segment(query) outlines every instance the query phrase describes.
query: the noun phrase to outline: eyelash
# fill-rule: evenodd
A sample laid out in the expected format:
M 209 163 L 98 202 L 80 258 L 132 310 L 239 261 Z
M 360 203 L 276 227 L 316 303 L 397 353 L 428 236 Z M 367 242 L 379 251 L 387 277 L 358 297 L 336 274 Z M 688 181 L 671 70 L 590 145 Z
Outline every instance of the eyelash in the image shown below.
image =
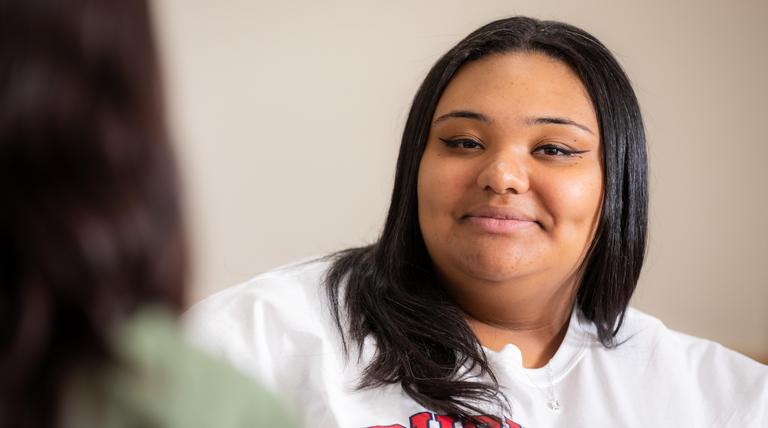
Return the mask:
M 548 144 L 541 146 L 537 147 L 533 153 L 540 152 L 548 156 L 561 157 L 571 157 L 579 155 L 586 152 L 584 149 L 580 151 L 568 149 L 558 145 L 552 144 Z M 546 151 L 556 151 L 562 154 L 551 154 L 544 153 Z
M 446 139 L 440 138 L 440 139 L 448 148 L 457 149 L 474 149 L 484 147 L 479 143 L 471 139 L 465 138 L 450 139 Z M 471 144 L 475 147 L 466 147 L 465 144 Z
M 574 157 L 586 152 L 585 150 L 578 151 L 576 150 L 571 150 L 556 144 L 546 144 L 535 148 L 534 153 L 539 152 L 547 156 L 556 157 Z M 478 142 L 467 138 L 447 139 L 439 138 L 448 148 L 455 149 L 466 149 L 470 150 L 484 147 Z M 554 151 L 559 154 L 551 153 Z M 467 147 L 468 145 L 472 145 L 472 147 Z

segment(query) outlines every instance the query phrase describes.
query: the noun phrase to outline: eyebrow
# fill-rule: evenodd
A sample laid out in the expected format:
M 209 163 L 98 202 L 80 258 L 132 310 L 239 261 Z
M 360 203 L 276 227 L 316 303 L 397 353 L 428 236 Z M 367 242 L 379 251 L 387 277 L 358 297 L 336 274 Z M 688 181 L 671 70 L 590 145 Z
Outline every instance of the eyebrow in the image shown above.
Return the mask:
M 537 117 L 526 120 L 526 124 L 531 125 L 550 124 L 574 126 L 587 132 L 594 135 L 594 132 L 588 127 L 573 120 L 563 117 L 554 117 L 547 116 L 543 117 Z M 437 124 L 446 120 L 453 118 L 461 118 L 475 120 L 485 123 L 490 123 L 493 121 L 481 113 L 467 110 L 456 110 L 440 116 L 434 120 L 433 124 Z
M 475 112 L 466 110 L 460 110 L 456 111 L 453 111 L 443 115 L 434 120 L 433 125 L 452 118 L 462 118 L 475 120 L 486 123 L 490 123 L 492 121 L 487 117 L 480 113 Z
M 545 124 L 567 125 L 574 126 L 587 132 L 594 135 L 594 132 L 588 127 L 570 119 L 562 117 L 535 117 L 527 120 L 526 123 L 530 125 Z

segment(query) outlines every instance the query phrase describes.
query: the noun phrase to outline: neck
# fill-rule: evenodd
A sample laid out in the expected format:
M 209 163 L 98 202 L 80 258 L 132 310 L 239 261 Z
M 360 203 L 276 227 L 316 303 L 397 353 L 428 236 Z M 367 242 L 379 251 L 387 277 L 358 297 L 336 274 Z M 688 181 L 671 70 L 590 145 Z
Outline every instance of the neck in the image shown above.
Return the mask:
M 563 320 L 553 320 L 542 323 L 508 323 L 502 324 L 492 321 L 480 320 L 468 314 L 467 321 L 478 339 L 483 346 L 497 352 L 504 348 L 508 344 L 513 344 L 521 350 L 524 368 L 537 368 L 544 367 L 554 355 L 565 337 L 569 322 L 569 317 L 563 317 Z
M 549 295 L 543 295 L 540 287 L 534 288 L 532 293 L 520 293 L 527 287 L 522 287 L 518 284 L 510 285 L 481 286 L 482 292 L 476 288 L 465 296 L 455 295 L 460 306 L 464 310 L 467 321 L 482 345 L 494 351 L 499 351 L 508 344 L 513 344 L 519 348 L 522 354 L 524 368 L 539 368 L 545 366 L 554 355 L 565 337 L 576 295 L 575 283 L 570 282 L 554 289 Z

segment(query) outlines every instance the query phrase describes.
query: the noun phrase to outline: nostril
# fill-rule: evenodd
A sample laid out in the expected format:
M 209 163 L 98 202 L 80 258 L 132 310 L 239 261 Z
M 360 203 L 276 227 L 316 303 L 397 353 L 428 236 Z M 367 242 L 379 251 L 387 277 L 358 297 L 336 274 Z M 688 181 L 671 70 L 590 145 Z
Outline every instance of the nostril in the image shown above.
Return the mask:
M 510 162 L 509 160 L 496 159 L 488 163 L 480 173 L 477 178 L 477 186 L 485 191 L 492 191 L 496 194 L 514 194 L 525 193 L 528 188 L 528 178 L 525 166 L 522 162 Z

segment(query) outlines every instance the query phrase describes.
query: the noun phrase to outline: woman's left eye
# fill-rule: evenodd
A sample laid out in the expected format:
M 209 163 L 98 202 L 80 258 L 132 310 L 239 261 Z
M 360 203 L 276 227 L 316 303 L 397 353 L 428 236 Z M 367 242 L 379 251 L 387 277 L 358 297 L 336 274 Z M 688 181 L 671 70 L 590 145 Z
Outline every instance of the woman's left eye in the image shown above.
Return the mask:
M 575 151 L 558 145 L 549 144 L 535 148 L 534 153 L 539 153 L 547 156 L 560 157 L 568 157 L 577 155 L 586 152 L 584 151 Z

